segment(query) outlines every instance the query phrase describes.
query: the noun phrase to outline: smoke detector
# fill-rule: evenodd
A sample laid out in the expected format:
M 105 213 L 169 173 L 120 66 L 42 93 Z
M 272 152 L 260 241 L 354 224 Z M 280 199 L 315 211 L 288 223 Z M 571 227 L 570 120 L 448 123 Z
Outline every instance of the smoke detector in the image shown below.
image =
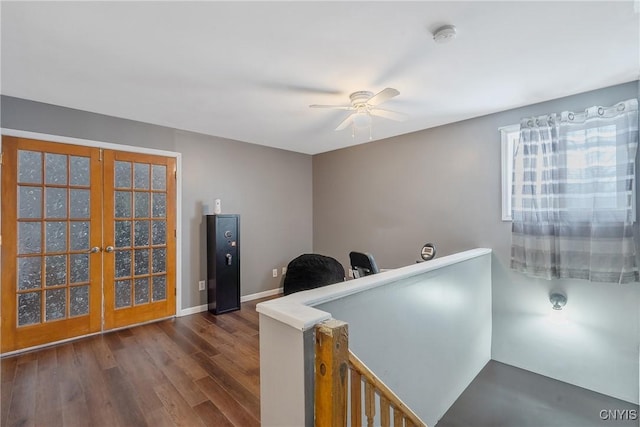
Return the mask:
M 446 25 L 439 28 L 434 32 L 433 37 L 434 41 L 439 44 L 448 43 L 452 41 L 456 38 L 456 27 L 453 25 Z

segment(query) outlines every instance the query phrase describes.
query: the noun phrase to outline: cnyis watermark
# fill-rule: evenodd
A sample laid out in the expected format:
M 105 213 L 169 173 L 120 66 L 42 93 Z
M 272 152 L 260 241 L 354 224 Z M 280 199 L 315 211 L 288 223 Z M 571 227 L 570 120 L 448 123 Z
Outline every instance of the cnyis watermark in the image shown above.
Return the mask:
M 638 410 L 634 409 L 604 409 L 599 412 L 599 416 L 601 420 L 610 421 L 633 421 L 639 419 Z

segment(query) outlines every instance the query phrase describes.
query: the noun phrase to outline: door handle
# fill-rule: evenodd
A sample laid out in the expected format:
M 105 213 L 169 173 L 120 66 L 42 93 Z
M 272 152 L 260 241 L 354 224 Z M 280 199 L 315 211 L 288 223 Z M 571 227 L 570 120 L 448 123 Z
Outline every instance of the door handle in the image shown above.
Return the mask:
M 101 250 L 101 248 L 97 246 L 96 246 L 94 247 L 93 247 L 89 250 L 86 252 L 91 253 L 99 253 Z
M 114 247 L 112 246 L 107 246 L 105 249 L 106 252 L 110 253 L 114 251 Z

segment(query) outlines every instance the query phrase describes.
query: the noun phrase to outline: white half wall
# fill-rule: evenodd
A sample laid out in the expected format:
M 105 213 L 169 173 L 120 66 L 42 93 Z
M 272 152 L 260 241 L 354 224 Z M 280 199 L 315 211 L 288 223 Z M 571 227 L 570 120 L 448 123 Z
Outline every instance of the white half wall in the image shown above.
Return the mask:
M 261 427 L 300 427 L 314 424 L 306 423 L 305 376 L 304 331 L 298 330 L 260 313 L 259 319 L 260 337 L 260 370 L 261 384 L 260 395 Z
M 419 416 L 430 426 L 434 426 L 490 359 L 492 322 L 491 307 L 491 250 L 475 249 L 418 264 L 411 265 L 358 279 L 298 293 L 258 304 L 257 309 L 260 314 L 261 398 L 261 421 L 263 426 L 294 426 L 313 425 L 312 393 L 313 385 L 312 368 L 313 346 L 306 341 L 315 324 L 331 317 L 349 323 L 349 348 L 368 366 Z M 307 407 L 305 416 L 300 399 L 304 394 Z
M 349 348 L 370 368 L 423 420 L 430 426 L 435 425 L 491 358 L 492 311 L 491 288 L 491 255 L 486 255 L 364 292 L 316 306 L 317 308 L 331 313 L 332 317 L 349 323 Z

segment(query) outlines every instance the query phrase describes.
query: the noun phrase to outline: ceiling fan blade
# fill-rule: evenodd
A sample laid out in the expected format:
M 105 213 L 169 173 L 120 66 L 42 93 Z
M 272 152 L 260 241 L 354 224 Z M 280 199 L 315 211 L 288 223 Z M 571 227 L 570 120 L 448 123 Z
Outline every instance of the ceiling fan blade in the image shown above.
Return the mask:
M 370 114 L 373 115 L 396 121 L 406 121 L 408 118 L 408 116 L 402 113 L 397 112 L 389 110 L 377 108 L 370 109 Z
M 347 117 L 337 126 L 335 130 L 337 131 L 342 130 L 349 126 L 353 121 L 353 120 L 355 113 L 352 113 Z
M 372 105 L 378 105 L 398 95 L 399 95 L 399 91 L 393 88 L 386 88 L 381 91 L 373 96 L 368 100 L 367 99 L 367 104 Z
M 323 105 L 313 104 L 308 106 L 311 108 L 325 108 L 341 110 L 351 110 L 355 109 L 351 106 L 341 105 Z

